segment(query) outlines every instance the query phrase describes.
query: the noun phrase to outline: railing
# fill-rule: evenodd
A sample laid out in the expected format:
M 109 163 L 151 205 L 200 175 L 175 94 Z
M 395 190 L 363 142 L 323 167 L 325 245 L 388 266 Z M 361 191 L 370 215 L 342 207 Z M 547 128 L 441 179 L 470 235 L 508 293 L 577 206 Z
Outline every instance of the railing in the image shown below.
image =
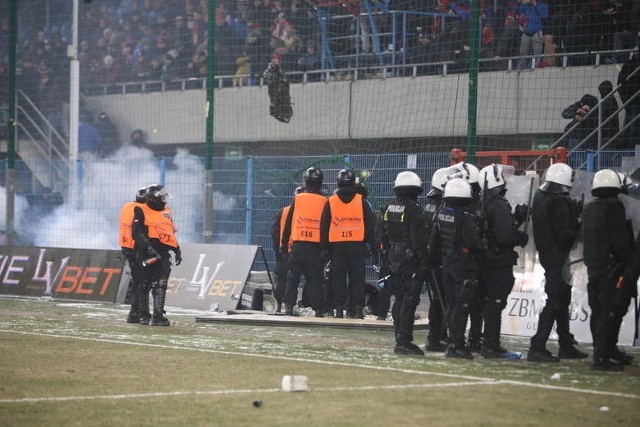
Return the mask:
M 345 69 L 336 68 L 327 70 L 295 71 L 284 72 L 288 79 L 293 83 L 307 84 L 317 82 L 327 82 L 341 80 L 358 80 L 370 78 L 413 77 L 424 75 L 449 75 L 452 66 L 458 67 L 465 62 L 455 61 L 441 61 L 414 64 L 375 66 L 363 66 Z M 127 82 L 112 84 L 106 84 L 83 86 L 82 90 L 85 96 L 100 96 L 104 95 L 144 93 L 193 90 L 206 90 L 206 78 L 187 78 L 173 80 L 169 82 L 160 81 Z M 631 56 L 635 50 L 631 49 L 620 50 L 598 51 L 519 56 L 504 58 L 482 58 L 478 61 L 482 64 L 493 64 L 491 71 L 519 72 L 514 65 L 521 59 L 532 59 L 542 56 L 546 58 L 560 58 L 560 68 L 568 68 L 572 58 L 587 57 L 594 61 L 591 66 L 597 67 L 607 64 L 602 59 L 612 54 L 621 54 Z M 217 88 L 239 88 L 247 86 L 264 86 L 264 80 L 261 73 L 253 73 L 240 76 L 232 75 L 221 75 L 215 77 Z M 536 67 L 532 60 L 531 70 Z
M 67 140 L 61 136 L 54 126 L 52 126 L 48 119 L 26 94 L 22 90 L 18 90 L 18 109 L 21 120 L 18 121 L 18 127 L 21 134 L 27 137 L 25 140 L 30 143 L 30 147 L 34 148 L 37 153 L 40 162 L 43 158 L 46 162 L 46 180 L 42 176 L 38 177 L 43 180 L 45 185 L 48 183 L 51 188 L 67 189 L 69 179 L 69 166 L 68 161 L 69 145 Z

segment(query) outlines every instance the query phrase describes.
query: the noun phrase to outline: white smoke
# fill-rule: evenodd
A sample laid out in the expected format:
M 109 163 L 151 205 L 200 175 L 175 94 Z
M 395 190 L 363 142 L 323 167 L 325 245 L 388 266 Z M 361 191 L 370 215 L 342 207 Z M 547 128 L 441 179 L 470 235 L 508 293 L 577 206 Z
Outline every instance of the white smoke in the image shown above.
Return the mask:
M 0 187 L 0 242 L 3 242 L 5 239 L 5 234 L 7 230 L 6 218 L 6 190 L 4 187 Z M 28 202 L 24 196 L 16 195 L 14 199 L 14 224 L 19 224 L 21 219 L 28 208 Z
M 119 249 L 117 240 L 120 210 L 125 203 L 133 201 L 138 188 L 162 183 L 160 163 L 150 150 L 131 146 L 124 146 L 111 157 L 101 160 L 86 158 L 83 162 L 78 208 L 62 205 L 46 216 L 34 221 L 15 221 L 21 226 L 17 233 L 29 237 L 33 246 L 97 249 Z M 178 229 L 177 237 L 180 243 L 194 243 L 202 241 L 201 230 L 204 195 L 204 165 L 202 159 L 184 150 L 178 150 L 176 156 L 168 164 L 165 177 L 165 187 L 174 196 L 167 201 Z M 237 204 L 236 197 L 215 192 L 213 207 L 217 210 L 234 208 Z M 25 211 L 29 206 L 22 196 L 16 203 L 16 212 Z M 0 203 L 4 210 L 4 189 L 0 190 Z

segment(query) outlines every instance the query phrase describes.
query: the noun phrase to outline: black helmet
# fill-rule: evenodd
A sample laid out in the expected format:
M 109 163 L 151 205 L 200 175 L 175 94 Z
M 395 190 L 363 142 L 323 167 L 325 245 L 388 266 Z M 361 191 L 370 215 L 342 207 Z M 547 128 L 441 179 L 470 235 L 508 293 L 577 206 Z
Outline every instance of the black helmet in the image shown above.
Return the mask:
M 338 187 L 351 187 L 355 186 L 356 182 L 356 177 L 353 171 L 349 169 L 343 169 L 338 173 L 336 181 Z
M 322 186 L 323 180 L 323 172 L 318 168 L 314 167 L 310 167 L 305 171 L 304 176 L 304 182 L 306 188 L 318 189 Z
M 171 196 L 162 185 L 156 184 L 149 186 L 146 190 L 146 202 L 149 207 L 153 209 L 158 211 L 163 210 L 166 204 L 166 200 L 171 197 Z
M 146 203 L 147 199 L 146 197 L 146 193 L 147 187 L 142 187 L 137 190 L 135 200 L 138 203 Z

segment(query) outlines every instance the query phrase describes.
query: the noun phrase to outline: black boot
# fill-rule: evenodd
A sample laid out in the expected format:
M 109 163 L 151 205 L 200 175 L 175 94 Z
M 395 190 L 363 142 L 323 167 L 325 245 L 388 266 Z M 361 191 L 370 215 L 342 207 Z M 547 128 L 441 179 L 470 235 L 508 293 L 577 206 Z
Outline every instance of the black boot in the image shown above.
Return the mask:
M 139 303 L 138 302 L 139 312 L 139 323 L 143 325 L 149 325 L 150 318 L 149 305 L 149 290 L 142 290 L 138 295 L 138 299 Z
M 155 288 L 154 299 L 154 310 L 153 317 L 151 323 L 152 326 L 170 326 L 170 321 L 164 316 L 165 312 L 164 309 L 166 293 L 165 287 Z
M 484 358 L 493 359 L 500 359 L 505 358 L 507 351 L 504 347 L 500 346 L 499 342 L 493 341 L 485 341 L 482 347 L 481 354 Z
M 557 356 L 561 359 L 583 359 L 588 357 L 588 354 L 579 350 L 573 344 L 569 345 L 561 345 Z
M 293 306 L 285 303 L 284 306 L 284 315 L 293 316 Z
M 555 363 L 559 362 L 559 358 L 552 355 L 552 353 L 547 350 L 544 345 L 537 344 L 532 341 L 532 342 L 527 355 L 527 361 L 534 362 L 551 363 Z
M 424 355 L 424 352 L 416 345 L 410 342 L 402 341 L 396 343 L 394 350 L 395 354 L 420 356 Z
M 467 347 L 463 345 L 455 345 L 449 344 L 446 349 L 445 353 L 445 357 L 450 358 L 458 358 L 472 360 L 473 356 Z
M 344 311 L 342 306 L 336 306 L 335 311 L 335 318 L 344 318 Z

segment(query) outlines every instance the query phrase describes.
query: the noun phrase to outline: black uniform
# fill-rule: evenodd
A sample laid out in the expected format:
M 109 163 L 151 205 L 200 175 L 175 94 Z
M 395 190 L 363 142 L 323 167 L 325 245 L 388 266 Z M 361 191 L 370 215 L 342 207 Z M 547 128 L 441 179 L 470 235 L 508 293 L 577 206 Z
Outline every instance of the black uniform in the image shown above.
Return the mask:
M 428 315 L 429 325 L 429 331 L 427 337 L 426 349 L 429 351 L 444 351 L 446 345 L 444 342 L 447 336 L 445 319 L 444 296 L 444 291 L 442 287 L 442 261 L 440 248 L 429 248 L 431 272 L 426 278 L 430 291 L 431 298 Z M 428 237 L 433 231 L 433 226 L 436 220 L 437 212 L 443 203 L 442 198 L 442 193 L 437 194 L 428 195 L 424 210 L 425 222 Z
M 284 300 L 285 289 L 286 289 L 287 274 L 289 270 L 288 261 L 288 253 L 280 253 L 281 241 L 280 242 L 283 227 L 282 226 L 286 216 L 283 219 L 283 214 L 286 210 L 288 213 L 288 206 L 279 210 L 275 217 L 271 227 L 272 246 L 276 259 L 275 267 L 276 283 L 274 290 L 274 296 L 277 301 L 277 311 L 280 312 L 281 305 Z
M 501 314 L 506 306 L 508 296 L 512 289 L 515 279 L 513 273 L 513 267 L 516 263 L 517 255 L 513 250 L 515 246 L 525 246 L 528 241 L 528 234 L 515 227 L 509 202 L 499 193 L 492 196 L 487 195 L 485 202 L 486 228 L 485 233 L 488 243 L 479 272 L 479 284 L 483 294 L 484 340 L 482 355 L 486 357 L 502 357 L 503 350 L 500 345 Z
M 570 332 L 569 321 L 569 307 L 571 300 L 571 286 L 563 279 L 562 270 L 580 227 L 578 209 L 575 202 L 566 193 L 554 193 L 538 190 L 534 197 L 531 214 L 534 241 L 539 255 L 539 261 L 545 271 L 545 290 L 547 297 L 546 303 L 539 316 L 537 333 L 532 337 L 528 360 L 532 360 L 532 354 L 543 354 L 552 357 L 546 349 L 546 344 L 555 321 L 561 350 L 570 351 L 575 350 L 574 346 L 575 340 Z
M 584 262 L 587 267 L 589 276 L 588 287 L 589 302 L 592 312 L 590 325 L 594 344 L 594 353 L 593 362 L 594 368 L 609 369 L 610 359 L 617 344 L 619 327 L 628 308 L 631 296 L 636 287 L 635 283 L 624 283 L 624 273 L 632 247 L 626 222 L 624 205 L 616 196 L 597 198 L 585 206 L 583 217 Z
M 363 318 L 362 310 L 365 298 L 365 261 L 369 254 L 373 255 L 374 259 L 378 259 L 378 249 L 375 237 L 375 229 L 376 219 L 369 203 L 361 196 L 362 211 L 363 215 L 362 220 L 364 228 L 364 241 L 350 241 L 352 240 L 330 242 L 330 227 L 335 215 L 331 210 L 331 204 L 327 203 L 322 214 L 320 225 L 320 244 L 323 255 L 329 253 L 331 262 L 330 277 L 331 294 L 336 312 L 336 317 L 343 317 L 343 310 L 348 299 L 350 305 L 353 309 L 352 317 Z M 355 186 L 342 186 L 337 189 L 335 194 L 342 202 L 347 204 L 352 202 L 357 194 Z M 347 287 L 347 275 L 350 280 Z
M 384 263 L 390 274 L 385 286 L 395 298 L 392 310 L 395 332 L 396 347 L 395 351 L 402 354 L 406 348 L 408 354 L 417 354 L 420 349 L 412 343 L 416 308 L 419 302 L 422 283 L 428 269 L 428 260 L 427 237 L 423 213 L 416 196 L 407 196 L 398 190 L 397 196 L 393 201 L 382 209 L 378 223 L 378 236 L 383 252 Z
M 441 246 L 443 285 L 447 309 L 446 315 L 448 320 L 450 334 L 446 354 L 451 357 L 473 358 L 466 345 L 464 336 L 467 320 L 473 302 L 476 296 L 477 284 L 478 260 L 487 245 L 486 240 L 482 235 L 478 216 L 469 209 L 470 200 L 465 202 L 446 201 L 438 212 L 436 219 L 437 228 L 432 237 L 431 246 Z

